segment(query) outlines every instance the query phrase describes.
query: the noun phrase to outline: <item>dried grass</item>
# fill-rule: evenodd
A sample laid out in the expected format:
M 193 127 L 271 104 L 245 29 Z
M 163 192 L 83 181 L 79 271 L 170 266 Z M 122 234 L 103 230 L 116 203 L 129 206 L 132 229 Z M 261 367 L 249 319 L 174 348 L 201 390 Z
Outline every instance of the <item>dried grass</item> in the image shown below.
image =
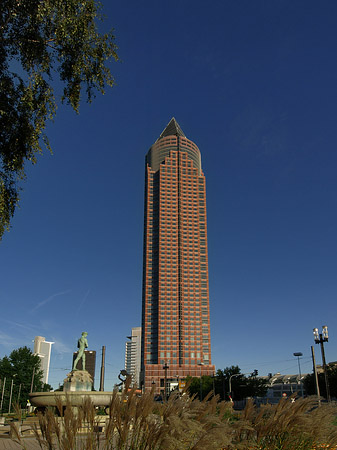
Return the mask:
M 17 443 L 22 444 L 22 442 L 20 430 L 20 425 L 22 421 L 22 412 L 20 408 L 19 404 L 14 404 L 14 408 L 16 419 L 17 417 L 17 422 L 11 422 L 10 425 L 10 432 L 9 432 L 11 439 Z
M 103 416 L 96 416 L 94 406 L 88 400 L 79 408 L 73 409 L 68 402 L 65 410 L 59 402 L 58 407 L 61 417 L 57 417 L 50 409 L 43 415 L 39 415 L 39 427 L 33 428 L 41 449 L 82 450 L 216 450 L 224 449 L 229 450 L 310 450 L 323 444 L 337 446 L 337 426 L 333 424 L 337 414 L 336 405 L 326 404 L 318 408 L 317 398 L 299 399 L 294 403 L 290 400 L 282 400 L 275 406 L 267 405 L 257 409 L 250 401 L 243 412 L 233 412 L 230 403 L 218 402 L 218 398 L 209 396 L 201 402 L 197 399 L 186 396 L 171 396 L 167 403 L 160 403 L 153 402 L 153 391 L 137 397 L 134 390 L 128 392 L 127 386 L 123 393 L 113 392 L 104 433 L 99 432 L 99 421 Z
M 248 448 L 266 450 L 308 450 L 328 445 L 334 448 L 337 444 L 337 428 L 334 424 L 337 414 L 337 409 L 335 404 L 325 404 L 318 408 L 318 400 L 315 396 L 305 399 L 297 399 L 295 402 L 295 396 L 289 399 L 281 399 L 277 405 L 265 405 L 258 409 L 253 406 L 252 401 L 248 403 L 240 418 L 240 422 L 244 422 L 248 425 L 246 433 L 236 436 L 238 443 L 244 443 Z

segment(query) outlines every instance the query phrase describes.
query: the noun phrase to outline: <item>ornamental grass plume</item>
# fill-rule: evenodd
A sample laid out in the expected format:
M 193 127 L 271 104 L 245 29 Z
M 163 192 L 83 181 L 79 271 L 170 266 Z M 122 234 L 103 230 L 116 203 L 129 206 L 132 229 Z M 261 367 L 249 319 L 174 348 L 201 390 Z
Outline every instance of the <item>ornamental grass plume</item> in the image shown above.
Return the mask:
M 317 397 L 301 398 L 295 400 L 295 395 L 287 399 L 281 399 L 277 405 L 263 405 L 259 408 L 254 407 L 252 400 L 248 402 L 245 409 L 240 416 L 239 421 L 240 425 L 233 440 L 234 444 L 246 445 L 246 448 L 252 449 L 269 450 L 311 450 L 315 448 L 326 448 L 327 445 L 331 448 L 336 448 L 337 444 L 337 428 L 334 422 L 337 416 L 337 409 L 336 404 L 332 403 L 319 405 Z M 241 432 L 241 427 L 245 422 L 248 426 L 244 433 Z
M 10 436 L 12 440 L 19 444 L 23 443 L 22 442 L 20 430 L 20 425 L 22 422 L 22 412 L 20 407 L 19 404 L 14 404 L 14 410 L 16 418 L 17 418 L 17 422 L 10 422 Z
M 82 406 L 76 409 L 70 406 L 69 399 L 65 408 L 58 400 L 59 418 L 50 408 L 43 414 L 39 414 L 39 427 L 34 427 L 35 436 L 41 449 L 47 449 L 74 450 L 79 449 L 94 450 L 218 450 L 231 443 L 231 426 L 228 417 L 230 406 L 225 403 L 218 403 L 218 399 L 207 397 L 201 402 L 186 395 L 171 395 L 168 401 L 164 403 L 158 403 L 153 400 L 153 391 L 138 397 L 135 390 L 129 390 L 127 385 L 121 394 L 114 390 L 108 410 L 109 415 L 105 417 L 105 433 L 99 433 L 99 423 L 96 415 L 94 406 L 88 401 L 84 402 Z
M 66 405 L 64 406 L 59 398 L 55 396 L 56 405 L 59 416 L 51 409 L 48 409 L 43 413 L 38 413 L 39 427 L 35 426 L 34 429 L 35 436 L 39 444 L 41 449 L 47 448 L 50 450 L 56 448 L 64 450 L 74 450 L 78 448 L 77 441 L 77 437 L 83 423 L 84 411 L 90 405 L 84 404 L 82 407 L 74 409 L 71 405 L 68 397 L 66 397 Z
M 39 415 L 39 426 L 34 428 L 35 435 L 41 449 L 80 450 L 264 450 L 310 450 L 337 446 L 337 426 L 333 423 L 337 416 L 336 404 L 323 404 L 318 408 L 318 399 L 314 397 L 303 399 L 283 399 L 276 405 L 265 405 L 258 408 L 250 400 L 242 412 L 233 411 L 231 403 L 221 402 L 210 394 L 202 401 L 187 395 L 172 394 L 167 402 L 159 403 L 154 401 L 154 391 L 148 392 L 139 397 L 126 383 L 125 389 L 120 393 L 115 390 L 112 394 L 107 416 L 97 416 L 95 409 L 90 401 L 85 401 L 80 408 L 72 408 L 68 399 L 65 407 L 58 401 L 59 418 L 51 409 Z M 104 421 L 104 432 L 100 432 L 100 420 Z
M 206 398 L 202 403 L 195 399 L 191 399 L 186 395 L 171 395 L 168 401 L 160 404 L 153 401 L 153 391 L 146 393 L 140 398 L 135 395 L 135 390 L 127 393 L 126 389 L 121 396 L 114 392 L 109 412 L 109 421 L 105 431 L 106 449 L 127 450 L 217 450 L 230 442 L 228 421 L 221 418 L 225 416 L 223 410 L 229 407 L 224 404 L 219 405 L 216 398 L 210 399 Z

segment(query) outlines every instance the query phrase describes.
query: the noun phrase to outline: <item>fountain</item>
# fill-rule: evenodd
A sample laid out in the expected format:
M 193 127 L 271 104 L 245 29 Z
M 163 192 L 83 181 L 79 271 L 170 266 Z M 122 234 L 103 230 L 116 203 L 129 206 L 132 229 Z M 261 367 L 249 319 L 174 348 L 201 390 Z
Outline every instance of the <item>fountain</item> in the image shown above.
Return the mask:
M 58 392 L 34 392 L 29 395 L 31 405 L 35 406 L 37 410 L 42 412 L 48 407 L 55 407 L 60 404 L 64 407 L 70 404 L 73 407 L 81 406 L 86 400 L 90 400 L 94 407 L 98 407 L 107 408 L 111 402 L 113 391 L 92 391 L 93 381 L 90 374 L 85 368 L 85 354 L 84 350 L 88 347 L 87 336 L 88 332 L 83 332 L 81 337 L 78 341 L 78 356 L 74 362 L 72 370 L 64 381 L 63 391 Z M 76 368 L 78 362 L 82 358 L 83 371 Z

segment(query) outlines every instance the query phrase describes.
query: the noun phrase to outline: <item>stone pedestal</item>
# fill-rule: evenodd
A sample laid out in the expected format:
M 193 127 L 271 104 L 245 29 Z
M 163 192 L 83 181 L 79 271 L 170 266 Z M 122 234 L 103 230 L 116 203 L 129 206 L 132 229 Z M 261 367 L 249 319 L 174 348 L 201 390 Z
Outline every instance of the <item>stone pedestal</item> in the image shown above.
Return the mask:
M 93 381 L 88 371 L 84 370 L 74 370 L 67 374 L 67 378 L 64 381 L 64 385 L 63 390 L 64 392 L 85 391 L 92 391 Z

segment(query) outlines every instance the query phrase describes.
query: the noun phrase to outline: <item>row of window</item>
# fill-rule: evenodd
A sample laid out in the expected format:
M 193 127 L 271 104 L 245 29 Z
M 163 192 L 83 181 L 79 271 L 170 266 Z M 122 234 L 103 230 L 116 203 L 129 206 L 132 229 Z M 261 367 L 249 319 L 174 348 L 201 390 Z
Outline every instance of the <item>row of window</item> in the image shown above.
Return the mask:
M 200 344 L 201 339 L 202 341 L 203 348 L 208 348 L 209 343 L 209 339 L 208 335 L 205 335 L 201 337 L 200 330 L 199 328 L 199 331 L 195 332 L 192 329 L 190 333 L 183 336 L 182 337 L 185 345 L 186 341 L 188 343 L 186 344 L 199 346 Z M 150 337 L 148 335 L 147 344 L 153 347 L 158 346 L 158 342 L 157 335 Z M 166 344 L 164 348 L 168 348 Z
M 194 286 L 194 289 L 190 289 L 190 291 L 186 285 L 182 287 L 181 300 L 188 301 L 188 300 L 193 301 L 199 301 L 200 294 L 199 285 Z M 158 299 L 157 295 L 158 293 L 158 283 L 152 284 L 147 285 L 147 289 L 146 292 L 150 298 L 147 300 L 151 300 L 152 296 L 156 299 Z M 207 305 L 207 300 L 208 296 L 207 291 L 202 292 L 201 295 L 202 305 Z M 160 302 L 166 301 L 165 302 L 175 301 L 177 300 L 176 296 L 171 298 L 170 296 L 166 297 L 160 296 Z M 159 303 L 162 304 L 164 303 Z
M 157 305 L 153 305 L 151 304 L 146 306 L 146 312 L 150 314 L 152 313 L 157 315 L 160 310 L 161 317 L 160 317 L 162 320 L 162 316 L 166 311 L 170 311 L 175 312 L 177 311 L 177 306 L 173 306 L 172 309 L 170 306 L 166 305 L 160 305 L 159 309 Z M 200 310 L 200 303 L 198 300 L 189 302 L 186 300 L 183 304 L 189 306 L 184 306 L 184 310 L 191 310 L 199 312 Z M 208 307 L 206 306 L 201 306 L 201 311 L 203 316 L 208 315 Z M 182 310 L 183 306 L 179 306 L 179 311 L 182 312 Z
M 199 332 L 195 334 L 199 336 L 193 337 L 195 336 L 187 335 L 183 337 L 183 342 L 184 346 L 193 346 L 200 347 L 201 343 L 200 342 L 201 339 L 200 336 L 200 332 Z M 208 336 L 202 338 L 202 341 L 203 351 L 208 351 L 209 341 Z M 151 339 L 147 342 L 149 346 L 154 347 L 158 346 L 158 341 L 157 339 L 149 338 Z M 161 349 L 165 348 L 169 348 L 170 344 L 164 344 L 160 341 L 160 346 Z M 175 341 L 175 343 L 179 342 L 179 338 L 178 341 L 173 338 L 175 337 L 172 337 L 172 341 Z M 165 341 L 165 337 L 162 337 L 161 341 Z M 195 333 L 191 333 L 189 334 L 193 334 Z M 173 342 L 172 345 L 174 345 Z M 165 346 L 161 347 L 163 345 Z
M 198 241 L 197 237 L 193 237 L 195 238 L 185 239 L 180 248 L 180 252 L 183 256 L 187 256 L 189 253 L 193 253 L 197 255 L 200 249 L 200 245 L 198 245 Z M 170 251 L 173 255 L 177 255 L 177 243 L 176 239 L 166 238 L 168 239 L 162 238 L 160 241 L 161 246 L 165 248 Z M 149 242 L 147 246 L 148 250 L 153 250 L 153 243 Z M 203 236 L 199 236 L 202 238 L 205 238 L 205 233 L 203 233 Z M 157 249 L 155 245 L 155 252 Z M 165 255 L 160 254 L 161 257 Z
M 178 185 L 179 189 L 180 195 L 192 194 L 197 195 L 204 192 L 203 188 L 198 187 L 195 181 L 197 181 L 191 177 L 188 179 L 185 178 L 178 183 L 178 180 L 175 174 L 174 177 L 168 176 L 167 177 L 165 173 L 161 172 L 161 176 L 160 185 L 158 191 L 156 190 L 156 195 L 159 190 L 161 193 L 163 189 L 169 190 L 173 193 L 177 193 Z M 151 189 L 148 189 L 148 195 L 152 195 L 155 191 L 151 186 Z
M 176 337 L 178 336 L 168 336 L 168 338 L 162 337 L 160 338 L 160 342 L 156 341 L 155 343 L 151 344 L 151 342 L 148 344 L 152 347 L 150 348 L 155 348 L 157 347 L 159 343 L 159 348 L 164 349 L 170 349 L 172 343 L 172 348 L 174 348 L 178 345 L 182 346 L 183 345 L 190 348 L 191 347 L 195 347 L 195 346 L 199 348 L 201 343 L 199 342 L 195 342 L 194 338 L 190 338 L 186 337 L 184 338 L 183 342 Z M 209 346 L 208 339 L 207 341 L 202 343 L 203 347 L 202 347 L 204 352 L 208 352 Z M 200 337 L 199 340 L 200 341 Z
M 185 359 L 183 360 L 185 365 L 194 365 L 199 364 L 202 362 L 199 360 L 189 359 Z M 209 364 L 209 358 L 204 356 L 203 361 L 205 364 Z M 177 363 L 177 359 L 172 359 L 172 361 L 170 361 L 170 364 L 176 365 Z M 168 361 L 161 359 L 160 362 L 161 365 L 163 365 L 167 363 Z M 151 363 L 156 364 L 157 364 L 156 360 Z M 151 358 L 148 359 L 151 360 Z

